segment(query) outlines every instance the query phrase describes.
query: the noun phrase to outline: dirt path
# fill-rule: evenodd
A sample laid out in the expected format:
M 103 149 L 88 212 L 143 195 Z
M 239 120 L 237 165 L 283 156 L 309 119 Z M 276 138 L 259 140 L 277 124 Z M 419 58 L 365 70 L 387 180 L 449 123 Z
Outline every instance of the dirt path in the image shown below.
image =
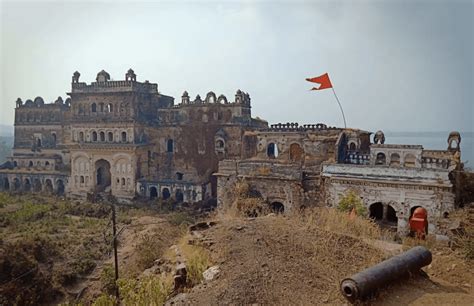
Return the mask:
M 158 233 L 162 233 L 162 246 L 168 247 L 173 244 L 178 235 L 178 229 L 174 226 L 170 225 L 166 220 L 157 216 L 142 216 L 132 218 L 131 224 L 118 224 L 118 230 L 121 230 L 119 237 L 118 255 L 119 261 L 119 276 L 122 277 L 130 275 L 134 272 L 138 255 L 136 249 L 137 244 L 142 241 L 143 237 L 155 235 Z M 81 293 L 81 300 L 87 304 L 101 294 L 101 275 L 103 270 L 106 265 L 113 265 L 113 251 L 109 258 L 98 263 L 93 272 L 81 282 L 77 283 L 67 291 L 77 294 Z M 159 248 L 160 244 L 155 247 Z

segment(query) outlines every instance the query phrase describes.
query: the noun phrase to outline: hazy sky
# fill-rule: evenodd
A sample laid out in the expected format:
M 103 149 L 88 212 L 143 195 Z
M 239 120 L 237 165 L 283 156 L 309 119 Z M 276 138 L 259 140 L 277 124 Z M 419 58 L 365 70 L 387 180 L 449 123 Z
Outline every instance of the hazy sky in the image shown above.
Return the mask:
M 328 72 L 345 111 L 349 126 L 371 130 L 414 131 L 445 131 L 450 130 L 473 131 L 474 75 L 473 1 L 327 1 L 206 2 L 55 2 L 10 2 L 1 0 L 1 72 L 0 119 L 2 124 L 13 124 L 15 98 L 27 99 L 42 96 L 48 103 L 69 92 L 72 73 L 77 69 L 81 74 L 81 81 L 93 82 L 98 71 L 105 68 L 114 80 L 122 80 L 127 69 L 134 68 L 139 81 L 149 80 L 157 83 L 161 92 L 175 97 L 178 103 L 183 90 L 203 96 L 210 91 L 232 98 L 238 88 L 250 93 L 252 100 L 252 113 L 273 123 L 282 122 L 317 123 L 344 126 L 331 90 L 309 92 L 312 85 L 304 79 Z

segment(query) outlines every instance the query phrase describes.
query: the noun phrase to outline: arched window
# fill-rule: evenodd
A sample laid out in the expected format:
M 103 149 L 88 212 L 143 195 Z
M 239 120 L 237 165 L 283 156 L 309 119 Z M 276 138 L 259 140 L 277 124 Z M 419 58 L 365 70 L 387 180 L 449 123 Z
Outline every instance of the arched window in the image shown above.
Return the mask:
M 267 156 L 270 158 L 274 158 L 278 157 L 278 149 L 275 143 L 269 143 L 267 147 Z
M 29 161 L 29 162 L 28 166 L 31 167 L 33 167 L 33 161 Z
M 41 147 L 42 145 L 41 139 L 39 138 L 37 138 L 37 144 L 36 142 L 37 146 L 37 147 Z
M 80 183 L 83 184 L 85 183 L 85 179 L 84 176 L 80 176 Z
M 385 165 L 386 163 L 386 157 L 384 153 L 378 153 L 376 156 L 375 166 L 376 165 Z
M 416 163 L 416 159 L 414 155 L 410 154 L 406 154 L 408 155 L 405 155 L 405 159 L 404 166 L 410 168 L 411 168 L 415 167 Z
M 125 186 L 126 181 L 125 178 L 121 178 L 121 185 L 124 186 Z
M 392 153 L 394 154 L 391 154 L 390 159 L 390 166 L 399 166 L 400 164 L 400 155 L 396 153 Z
M 174 151 L 173 148 L 174 150 L 173 145 L 173 141 L 172 139 L 168 139 L 167 142 L 167 152 L 171 153 Z
M 91 106 L 91 111 L 95 113 L 96 111 L 97 113 L 97 107 L 96 103 L 93 103 Z
M 216 141 L 216 148 L 222 149 L 223 147 L 224 149 L 224 145 L 225 145 L 223 140 L 219 139 Z
M 109 142 L 113 142 L 113 133 L 112 132 L 108 132 L 108 140 Z
M 99 135 L 100 135 L 100 140 L 101 142 L 105 142 L 105 134 L 102 130 Z
M 121 141 L 123 142 L 127 142 L 127 134 L 125 131 L 121 133 Z
M 84 132 L 81 131 L 79 134 L 79 141 L 82 142 L 84 141 Z
M 351 142 L 349 146 L 349 150 L 351 151 L 355 151 L 356 149 L 356 144 L 353 142 Z
M 55 146 L 57 141 L 57 137 L 55 133 L 52 133 L 53 146 L 54 145 Z
M 107 106 L 106 111 L 110 113 L 113 112 L 113 104 L 111 103 L 110 102 Z
M 104 105 L 105 104 L 101 103 L 99 105 L 99 111 L 102 112 L 104 111 Z
M 92 133 L 92 141 L 97 141 L 97 133 L 98 132 L 94 131 Z

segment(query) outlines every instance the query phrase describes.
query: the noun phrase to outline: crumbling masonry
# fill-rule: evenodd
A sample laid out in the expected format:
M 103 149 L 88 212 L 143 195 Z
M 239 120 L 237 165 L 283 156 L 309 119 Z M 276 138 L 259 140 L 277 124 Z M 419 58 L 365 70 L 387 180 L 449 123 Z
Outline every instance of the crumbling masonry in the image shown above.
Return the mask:
M 288 211 L 316 205 L 336 206 L 340 198 L 350 189 L 357 191 L 374 219 L 397 227 L 398 232 L 406 232 L 408 218 L 415 207 L 422 206 L 428 210 L 430 224 L 429 231 L 437 231 L 436 219 L 455 209 L 455 171 L 460 165 L 460 135 L 456 131 L 449 135 L 447 150 L 424 150 L 422 146 L 406 145 L 388 145 L 382 132 L 377 132 L 371 144 L 370 131 L 329 127 L 323 124 L 299 125 L 295 123 L 268 125 L 266 121 L 251 117 L 250 95 L 238 89 L 232 102 L 223 96 L 210 92 L 202 99 L 198 94 L 193 101 L 185 90 L 179 104 L 175 105 L 174 98 L 160 93 L 156 83 L 138 82 L 135 72 L 130 68 L 123 81 L 113 81 L 104 69 L 97 74 L 96 81 L 89 84 L 79 81 L 80 72 L 73 73 L 70 96 L 64 100 L 60 97 L 54 103 L 46 104 L 41 97 L 23 102 L 20 98 L 16 101 L 15 118 L 15 138 L 12 158 L 0 167 L 0 188 L 5 191 L 18 192 L 46 192 L 81 198 L 93 193 L 110 192 L 122 201 L 130 201 L 136 198 L 158 198 L 190 203 L 217 200 L 219 206 L 230 203 L 236 182 L 243 179 L 273 208 Z

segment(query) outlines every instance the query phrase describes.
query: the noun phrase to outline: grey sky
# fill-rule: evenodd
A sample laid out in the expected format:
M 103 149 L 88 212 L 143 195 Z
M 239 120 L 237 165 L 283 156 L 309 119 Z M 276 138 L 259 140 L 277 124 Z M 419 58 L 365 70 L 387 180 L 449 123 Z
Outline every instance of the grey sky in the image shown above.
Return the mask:
M 15 98 L 27 99 L 42 96 L 48 103 L 69 90 L 72 73 L 77 69 L 81 74 L 81 81 L 93 82 L 97 72 L 105 68 L 114 79 L 123 79 L 127 68 L 134 68 L 140 81 L 149 80 L 157 83 L 161 92 L 175 97 L 177 102 L 185 89 L 194 97 L 198 93 L 204 96 L 209 90 L 232 98 L 238 88 L 251 93 L 253 115 L 275 122 L 323 123 L 339 126 L 343 125 L 340 113 L 331 91 L 310 92 L 311 84 L 303 79 L 328 72 L 345 111 L 349 126 L 371 130 L 387 130 L 444 131 L 451 130 L 474 131 L 473 118 L 474 84 L 473 49 L 473 1 L 375 1 L 235 2 L 231 3 L 207 2 L 152 3 L 110 2 L 11 2 L 1 1 L 1 124 L 13 124 Z

